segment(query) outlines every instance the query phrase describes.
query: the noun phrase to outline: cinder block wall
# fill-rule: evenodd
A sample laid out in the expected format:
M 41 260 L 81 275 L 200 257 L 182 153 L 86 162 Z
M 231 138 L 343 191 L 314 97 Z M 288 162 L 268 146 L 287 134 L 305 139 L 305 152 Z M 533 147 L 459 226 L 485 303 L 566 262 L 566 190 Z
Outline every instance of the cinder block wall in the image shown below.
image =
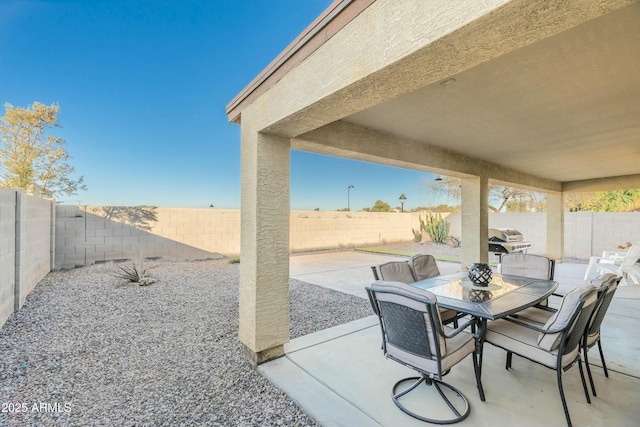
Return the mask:
M 523 235 L 524 239 L 532 243 L 532 247 L 527 253 L 543 255 L 546 253 L 546 213 L 489 213 L 489 228 L 509 228 L 518 230 Z M 450 234 L 457 237 L 461 237 L 461 215 L 458 211 L 457 213 L 443 214 L 443 216 L 450 224 Z
M 15 272 L 15 217 L 16 195 L 15 190 L 4 189 L 0 189 L 0 325 L 4 324 L 5 320 L 14 312 L 14 294 Z
M 16 241 L 16 267 L 18 271 L 17 288 L 15 306 L 16 311 L 23 305 L 27 296 L 41 279 L 48 274 L 52 266 L 51 261 L 54 256 L 52 252 L 52 243 L 55 239 L 52 227 L 53 201 L 27 195 L 21 191 L 17 191 L 17 211 L 16 215 L 17 221 L 16 229 L 18 234 Z
M 628 242 L 635 244 L 640 244 L 640 212 L 635 212 L 631 213 L 592 213 L 592 225 L 593 235 L 592 239 L 591 254 L 600 255 L 603 251 L 615 249 L 619 245 L 624 245 Z
M 618 245 L 623 245 L 629 242 L 635 244 L 640 243 L 640 212 L 612 213 L 566 212 L 564 221 L 565 225 L 564 236 L 564 258 L 588 259 L 592 256 L 600 256 L 604 250 L 615 250 Z M 546 255 L 546 213 L 489 213 L 489 228 L 512 228 L 521 232 L 525 239 L 532 243 L 532 247 L 527 253 Z M 461 220 L 460 213 L 442 214 L 446 220 L 450 222 L 450 234 L 459 237 L 461 233 Z
M 130 207 L 98 207 L 58 206 L 56 212 L 56 247 L 55 268 L 71 268 L 81 265 L 89 265 L 99 262 L 123 259 L 142 259 L 155 258 L 170 261 L 194 259 L 205 259 L 218 257 L 222 254 L 239 254 L 240 210 L 181 208 Z
M 232 256 L 240 254 L 240 209 L 129 207 L 100 207 L 56 206 L 56 249 L 55 268 L 72 268 L 79 265 L 89 265 L 97 262 L 120 259 L 159 258 L 167 260 L 202 259 L 214 257 L 220 254 Z M 418 226 L 417 214 L 406 213 L 392 214 L 386 213 L 345 212 L 291 211 L 291 252 L 346 247 L 412 240 L 411 228 Z
M 10 189 L 0 189 L 0 325 L 16 310 L 20 308 L 37 283 L 53 268 L 68 268 L 116 259 L 156 258 L 168 260 L 203 259 L 224 255 L 237 255 L 240 251 L 240 209 L 124 207 L 100 207 L 54 206 L 53 202 Z M 424 213 L 391 213 L 291 211 L 291 252 L 381 244 L 413 240 L 412 228 L 419 228 L 419 219 Z M 640 242 L 640 213 L 602 213 L 578 212 L 565 214 L 564 257 L 585 259 L 624 244 Z M 522 214 L 489 214 L 489 226 L 516 228 L 534 245 L 529 253 L 544 254 L 546 250 L 546 215 L 542 213 Z M 451 225 L 450 235 L 460 236 L 460 213 L 442 214 Z
M 410 241 L 413 237 L 411 227 L 417 228 L 419 223 L 417 214 L 409 213 L 338 212 L 318 211 L 292 211 L 290 218 L 290 251 L 295 252 L 320 249 L 327 249 L 368 245 L 389 243 L 401 241 Z
M 52 225 L 54 212 L 53 201 L 27 195 L 21 191 L 10 189 L 0 189 L 0 325 L 14 312 L 19 310 L 25 302 L 27 296 L 41 279 L 51 270 L 55 238 Z
M 233 256 L 240 253 L 240 209 L 128 207 L 94 207 L 58 206 L 56 214 L 56 268 L 66 268 L 117 259 L 158 258 L 167 260 L 204 259 L 214 257 L 218 254 Z M 290 248 L 291 252 L 382 244 L 413 240 L 412 229 L 419 229 L 419 217 L 426 217 L 422 212 L 394 213 L 304 211 L 292 211 L 290 219 Z M 621 244 L 640 241 L 640 213 L 600 213 L 579 212 L 565 214 L 565 257 L 585 259 L 616 247 Z M 546 213 L 490 213 L 489 227 L 518 229 L 533 245 L 529 253 L 545 255 L 546 251 Z M 450 222 L 450 234 L 460 237 L 460 213 L 443 213 L 443 218 Z

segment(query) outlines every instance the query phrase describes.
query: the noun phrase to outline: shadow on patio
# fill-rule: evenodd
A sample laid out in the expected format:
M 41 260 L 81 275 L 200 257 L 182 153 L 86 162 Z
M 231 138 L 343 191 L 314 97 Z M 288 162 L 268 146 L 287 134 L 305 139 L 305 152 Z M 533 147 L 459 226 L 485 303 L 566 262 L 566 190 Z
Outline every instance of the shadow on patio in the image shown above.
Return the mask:
M 286 356 L 260 366 L 261 372 L 299 403 L 303 409 L 324 426 L 419 426 L 429 425 L 405 415 L 395 406 L 391 398 L 392 385 L 399 379 L 414 375 L 413 371 L 385 358 L 380 347 L 381 339 L 376 317 L 372 316 L 296 339 L 285 346 Z M 640 286 L 620 286 L 602 326 L 602 341 L 610 378 L 605 378 L 597 351 L 592 348 L 590 360 L 598 394 L 589 405 L 585 400 L 577 365 L 563 374 L 563 382 L 573 424 L 577 426 L 635 426 L 640 415 L 640 368 L 635 362 L 640 351 Z M 487 401 L 480 401 L 475 384 L 471 359 L 463 360 L 444 380 L 459 388 L 470 401 L 471 413 L 460 425 L 477 426 L 562 426 L 566 424 L 558 391 L 555 372 L 516 356 L 510 371 L 504 369 L 506 352 L 486 343 L 482 377 Z M 346 252 L 291 257 L 291 277 L 340 290 L 342 285 L 348 293 L 364 295 L 364 287 L 372 281 L 369 266 L 387 260 L 389 256 Z M 584 264 L 562 263 L 557 265 L 555 278 L 560 284 L 561 292 L 580 284 L 586 268 Z M 443 274 L 456 270 L 460 266 L 452 263 L 438 263 Z M 424 412 L 429 412 L 429 398 L 424 398 Z

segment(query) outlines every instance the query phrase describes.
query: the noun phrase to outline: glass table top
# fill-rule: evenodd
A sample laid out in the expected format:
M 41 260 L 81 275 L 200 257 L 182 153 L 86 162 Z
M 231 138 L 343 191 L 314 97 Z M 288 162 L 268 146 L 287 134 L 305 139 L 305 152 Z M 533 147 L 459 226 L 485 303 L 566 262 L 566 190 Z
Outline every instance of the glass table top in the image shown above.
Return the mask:
M 469 280 L 466 272 L 436 277 L 413 283 L 416 287 L 427 290 L 436 295 L 438 303 L 441 307 L 453 309 L 487 319 L 496 319 L 521 310 L 534 304 L 548 296 L 557 288 L 558 283 L 550 280 L 543 280 L 513 276 L 504 276 L 494 273 L 491 282 L 485 287 L 479 287 Z

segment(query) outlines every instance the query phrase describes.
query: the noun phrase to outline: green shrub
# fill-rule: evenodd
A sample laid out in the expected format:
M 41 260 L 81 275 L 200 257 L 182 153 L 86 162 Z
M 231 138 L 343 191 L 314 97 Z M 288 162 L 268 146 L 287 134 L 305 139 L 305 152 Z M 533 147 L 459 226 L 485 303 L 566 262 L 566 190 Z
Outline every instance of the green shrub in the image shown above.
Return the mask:
M 447 243 L 449 238 L 450 224 L 442 218 L 441 213 L 435 214 L 427 213 L 424 222 L 420 216 L 419 217 L 421 230 L 422 230 L 428 234 L 432 242 L 439 243 Z

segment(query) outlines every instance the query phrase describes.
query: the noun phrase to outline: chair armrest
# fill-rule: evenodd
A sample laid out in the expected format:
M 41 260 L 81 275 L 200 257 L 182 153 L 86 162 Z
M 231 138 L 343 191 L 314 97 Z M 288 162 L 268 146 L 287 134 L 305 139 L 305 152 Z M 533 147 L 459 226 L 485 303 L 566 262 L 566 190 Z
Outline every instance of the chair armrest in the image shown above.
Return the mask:
M 476 320 L 473 318 L 464 323 L 464 324 L 460 325 L 454 330 L 449 334 L 444 333 L 444 331 L 441 331 L 441 335 L 446 338 L 450 338 L 454 337 L 464 330 L 469 326 L 476 323 Z
M 624 260 L 626 256 L 628 251 L 604 251 L 602 256 L 598 262 L 601 263 L 608 263 L 619 264 Z
M 624 258 L 626 255 L 628 251 L 626 250 L 620 250 L 616 251 L 603 251 L 602 259 L 603 258 Z
M 511 322 L 538 332 L 547 334 L 552 334 L 562 332 L 567 328 L 570 324 L 562 328 L 556 329 L 543 329 L 530 324 L 525 322 L 520 321 L 514 318 L 509 316 L 509 317 L 504 318 L 504 320 Z
M 540 305 L 535 305 L 531 308 L 535 308 L 538 309 L 552 313 L 556 313 L 557 311 L 558 310 L 552 307 Z M 518 317 L 516 312 L 513 316 L 514 317 Z

